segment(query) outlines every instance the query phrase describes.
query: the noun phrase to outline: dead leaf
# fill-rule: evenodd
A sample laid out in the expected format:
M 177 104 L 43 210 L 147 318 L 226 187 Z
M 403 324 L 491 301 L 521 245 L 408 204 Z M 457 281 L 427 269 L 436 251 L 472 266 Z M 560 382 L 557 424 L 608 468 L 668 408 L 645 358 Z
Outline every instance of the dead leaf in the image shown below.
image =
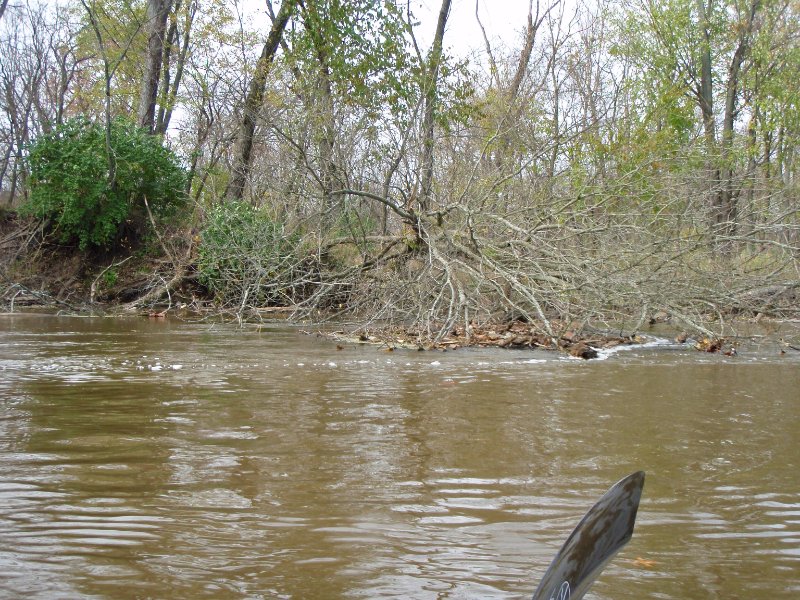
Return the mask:
M 645 568 L 652 568 L 656 566 L 656 561 L 639 557 L 632 561 L 635 566 Z

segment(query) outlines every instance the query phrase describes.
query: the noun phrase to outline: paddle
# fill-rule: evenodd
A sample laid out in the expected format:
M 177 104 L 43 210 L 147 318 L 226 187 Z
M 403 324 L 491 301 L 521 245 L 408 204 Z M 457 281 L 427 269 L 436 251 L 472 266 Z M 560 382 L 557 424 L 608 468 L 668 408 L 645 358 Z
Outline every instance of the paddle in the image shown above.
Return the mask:
M 533 596 L 533 600 L 577 600 L 582 598 L 607 563 L 632 537 L 635 520 L 644 483 L 645 473 L 640 471 L 626 477 L 611 487 L 587 513 L 566 541 L 554 559 Z

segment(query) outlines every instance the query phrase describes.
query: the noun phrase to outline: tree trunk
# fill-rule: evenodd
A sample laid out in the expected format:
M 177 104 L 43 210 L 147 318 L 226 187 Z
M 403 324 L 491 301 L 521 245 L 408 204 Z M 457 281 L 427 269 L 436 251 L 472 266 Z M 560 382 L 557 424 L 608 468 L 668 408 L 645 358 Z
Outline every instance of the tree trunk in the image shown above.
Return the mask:
M 331 49 L 325 38 L 326 34 L 325 26 L 314 2 L 307 1 L 303 7 L 304 25 L 309 31 L 317 61 L 317 75 L 316 96 L 311 99 L 314 105 L 306 103 L 309 114 L 313 115 L 315 135 L 318 141 L 319 163 L 319 181 L 322 193 L 323 229 L 328 229 L 335 220 L 337 199 L 332 193 L 335 188 L 339 189 L 343 186 L 336 181 L 338 169 L 334 158 L 335 120 L 335 105 L 333 96 L 331 63 L 330 58 Z
M 156 102 L 165 44 L 166 23 L 172 4 L 172 0 L 148 0 L 146 28 L 148 35 L 148 39 L 144 62 L 144 70 L 137 117 L 140 126 L 150 132 L 154 131 Z
M 715 145 L 716 133 L 714 114 L 714 108 L 712 79 L 711 36 L 705 0 L 697 0 L 700 27 L 702 36 L 701 40 L 700 57 L 701 76 L 698 94 L 698 100 L 702 115 L 705 135 L 708 149 L 713 149 Z
M 438 76 L 443 50 L 443 37 L 451 6 L 451 0 L 443 0 L 440 11 L 435 35 L 429 58 L 427 72 L 424 83 L 424 113 L 422 130 L 421 187 L 421 192 L 419 196 L 419 207 L 423 212 L 429 208 L 432 190 L 434 153 L 434 121 L 437 98 Z
M 722 164 L 717 147 L 716 124 L 714 112 L 713 83 L 711 48 L 711 33 L 706 0 L 697 0 L 699 24 L 701 30 L 700 49 L 700 81 L 696 93 L 703 122 L 706 151 L 706 167 L 708 191 L 708 201 L 710 205 L 710 225 L 716 236 L 723 217 L 723 212 L 720 208 L 723 192 L 721 168 Z
M 533 1 L 529 1 L 529 10 L 525 34 L 525 40 L 518 62 L 516 71 L 509 90 L 509 107 L 516 103 L 522 84 L 527 73 L 533 49 L 537 31 L 544 17 L 539 17 L 539 2 L 536 3 L 536 15 L 534 18 L 533 9 Z
M 162 88 L 160 92 L 159 110 L 155 128 L 156 132 L 161 135 L 165 134 L 169 126 L 182 80 L 189 48 L 192 28 L 197 9 L 198 9 L 196 0 L 191 0 L 186 7 L 182 37 L 179 42 L 177 23 L 177 14 L 175 20 L 171 25 L 164 51 Z M 179 50 L 174 74 L 170 82 L 171 57 L 173 44 Z M 175 10 L 179 10 L 180 0 L 178 0 Z
M 159 86 L 157 98 L 158 110 L 154 122 L 154 131 L 158 133 L 162 134 L 167 130 L 164 125 L 164 121 L 168 99 L 168 95 L 170 91 L 173 49 L 181 50 L 178 44 L 178 27 L 177 23 L 178 15 L 181 9 L 181 0 L 175 0 L 174 7 L 171 15 L 169 15 L 169 26 L 166 30 L 164 38 L 164 42 L 161 67 L 161 81 Z
M 319 149 L 322 193 L 323 197 L 323 208 L 325 216 L 323 220 L 328 225 L 333 222 L 336 202 L 332 194 L 336 178 L 337 169 L 334 159 L 334 139 L 335 135 L 334 114 L 334 104 L 329 69 L 326 63 L 320 64 L 318 91 L 320 95 L 321 127 L 319 142 Z
M 715 203 L 715 223 L 718 233 L 727 239 L 736 233 L 737 223 L 737 198 L 738 192 L 734 190 L 733 177 L 734 173 L 733 164 L 733 148 L 734 126 L 738 110 L 740 79 L 744 62 L 749 50 L 755 17 L 760 5 L 761 0 L 754 0 L 750 6 L 744 23 L 739 36 L 739 42 L 731 60 L 728 73 L 721 145 L 719 177 L 720 184 Z
M 539 4 L 537 0 L 535 18 L 533 10 L 533 0 L 530 0 L 524 44 L 521 50 L 514 77 L 507 92 L 506 105 L 506 111 L 499 125 L 498 148 L 495 158 L 495 165 L 498 170 L 502 168 L 511 148 L 511 133 L 520 114 L 523 105 L 517 102 L 528 70 L 538 28 L 547 14 L 540 16 Z
M 105 51 L 104 38 L 94 9 L 88 5 L 86 0 L 80 0 L 89 18 L 92 29 L 95 35 L 99 51 L 102 58 L 104 73 L 105 144 L 107 153 L 108 167 L 107 180 L 109 187 L 113 189 L 116 185 L 116 175 L 117 165 L 116 156 L 112 148 L 111 128 L 112 122 L 111 99 L 111 84 L 114 71 L 116 67 L 112 67 L 111 63 Z M 123 55 L 127 52 L 127 48 Z
M 249 175 L 252 159 L 252 151 L 257 115 L 262 105 L 269 71 L 287 24 L 290 19 L 299 0 L 284 0 L 273 23 L 267 40 L 257 63 L 254 75 L 249 87 L 238 132 L 234 155 L 234 165 L 225 195 L 226 199 L 238 201 L 242 199 L 246 182 Z

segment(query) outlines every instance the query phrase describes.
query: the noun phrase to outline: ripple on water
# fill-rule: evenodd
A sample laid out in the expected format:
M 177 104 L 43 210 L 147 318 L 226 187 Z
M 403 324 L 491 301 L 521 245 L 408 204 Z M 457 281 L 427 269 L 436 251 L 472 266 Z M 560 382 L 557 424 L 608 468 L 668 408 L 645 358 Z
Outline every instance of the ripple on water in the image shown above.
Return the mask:
M 643 506 L 633 543 L 607 568 L 593 595 L 602 599 L 794 598 L 800 557 L 800 509 L 796 475 L 797 403 L 797 357 L 774 368 L 740 355 L 735 361 L 686 352 L 656 353 L 641 347 L 611 354 L 604 363 L 578 362 L 559 355 L 509 351 L 425 353 L 327 346 L 278 327 L 258 336 L 239 330 L 175 323 L 169 335 L 135 321 L 113 335 L 92 330 L 108 327 L 108 321 L 75 325 L 88 331 L 72 337 L 53 332 L 16 340 L 12 349 L 0 338 L 0 548 L 0 597 L 70 598 L 185 597 L 517 598 L 526 596 L 580 516 L 613 481 L 632 465 L 649 470 Z

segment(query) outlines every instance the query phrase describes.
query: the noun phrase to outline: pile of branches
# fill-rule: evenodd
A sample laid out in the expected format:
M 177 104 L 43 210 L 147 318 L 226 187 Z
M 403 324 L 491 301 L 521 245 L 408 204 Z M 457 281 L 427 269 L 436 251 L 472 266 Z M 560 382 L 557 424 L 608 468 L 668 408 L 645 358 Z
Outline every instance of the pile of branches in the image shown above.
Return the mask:
M 320 244 L 322 257 L 347 247 L 351 261 L 344 265 L 323 261 L 312 292 L 295 305 L 295 317 L 345 319 L 358 324 L 357 328 L 413 326 L 427 342 L 439 343 L 457 329 L 520 320 L 528 323 L 551 344 L 557 344 L 567 328 L 586 326 L 622 328 L 633 334 L 654 321 L 670 321 L 677 327 L 710 336 L 718 336 L 730 319 L 741 317 L 797 318 L 800 314 L 800 244 L 800 226 L 772 222 L 750 223 L 747 233 L 725 238 L 709 228 L 705 211 L 683 195 L 659 198 L 659 211 L 647 205 L 632 213 L 612 194 L 590 198 L 532 198 L 521 194 L 514 203 L 467 195 L 434 211 L 415 213 L 390 199 L 351 189 L 345 193 L 390 207 L 402 233 L 394 236 L 353 235 Z

